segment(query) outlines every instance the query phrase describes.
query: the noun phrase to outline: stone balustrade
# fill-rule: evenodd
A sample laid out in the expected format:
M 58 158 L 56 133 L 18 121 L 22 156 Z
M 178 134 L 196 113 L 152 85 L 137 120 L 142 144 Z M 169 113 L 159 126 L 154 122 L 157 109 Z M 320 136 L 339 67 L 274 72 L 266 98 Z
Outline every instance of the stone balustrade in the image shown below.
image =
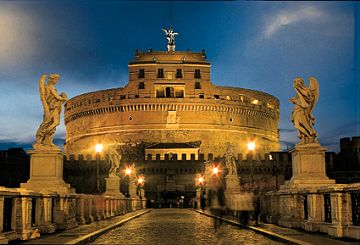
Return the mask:
M 313 232 L 322 232 L 332 236 L 340 238 L 344 237 L 360 239 L 360 182 L 353 184 L 336 184 L 322 187 L 312 188 L 304 188 L 297 190 L 293 189 L 281 190 L 277 192 L 268 192 L 261 202 L 261 210 L 262 216 L 268 223 L 275 223 L 281 226 L 292 228 L 298 228 Z
M 146 207 L 146 200 L 137 198 L 128 198 L 100 195 L 73 194 L 62 196 L 55 193 L 51 194 L 45 194 L 31 191 L 21 188 L 10 188 L 0 187 L 0 244 L 15 240 L 27 240 L 37 233 L 44 234 L 54 233 L 57 230 L 70 229 L 84 224 L 88 224 L 98 220 L 106 219 L 115 216 L 142 209 Z

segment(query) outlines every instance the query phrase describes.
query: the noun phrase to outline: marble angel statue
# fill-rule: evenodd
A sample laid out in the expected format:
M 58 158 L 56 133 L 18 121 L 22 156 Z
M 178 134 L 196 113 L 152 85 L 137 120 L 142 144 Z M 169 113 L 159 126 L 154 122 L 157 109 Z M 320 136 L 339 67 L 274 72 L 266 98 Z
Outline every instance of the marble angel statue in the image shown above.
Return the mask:
M 111 165 L 111 167 L 109 171 L 109 175 L 117 175 L 117 172 L 120 166 L 121 156 L 121 155 L 118 151 L 116 146 L 110 146 L 109 148 L 108 146 L 108 150 L 107 154 L 109 155 L 108 161 Z
M 43 120 L 37 131 L 36 136 L 36 140 L 32 147 L 36 150 L 55 149 L 59 149 L 53 142 L 55 131 L 60 122 L 60 117 L 62 108 L 62 104 L 68 100 L 67 96 L 64 92 L 59 95 L 55 87 L 56 83 L 60 80 L 60 74 L 49 74 L 48 79 L 47 85 L 45 81 L 46 81 L 47 75 L 44 74 L 40 77 L 39 82 L 40 100 L 41 100 L 44 112 L 43 116 Z
M 225 163 L 228 170 L 228 175 L 237 175 L 237 169 L 235 157 L 231 154 L 226 154 L 225 157 Z
M 309 87 L 305 86 L 303 78 L 298 77 L 294 80 L 293 84 L 296 94 L 297 95 L 289 100 L 294 104 L 294 108 L 291 116 L 291 120 L 298 131 L 298 136 L 301 140 L 300 144 L 314 143 L 317 142 L 316 138 L 317 134 L 313 127 L 315 119 L 312 113 L 316 104 L 318 100 L 319 94 L 319 84 L 317 80 L 313 77 L 309 77 Z

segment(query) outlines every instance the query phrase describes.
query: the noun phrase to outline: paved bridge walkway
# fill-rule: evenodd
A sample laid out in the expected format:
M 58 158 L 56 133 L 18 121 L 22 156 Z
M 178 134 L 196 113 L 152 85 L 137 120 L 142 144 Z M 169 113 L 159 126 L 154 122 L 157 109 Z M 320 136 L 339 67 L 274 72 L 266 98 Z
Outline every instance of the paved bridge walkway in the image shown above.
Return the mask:
M 260 225 L 260 227 L 250 227 L 250 229 L 242 228 L 235 225 L 235 219 L 228 217 L 221 223 L 219 219 L 215 219 L 207 212 L 208 216 L 193 210 L 185 209 L 162 209 L 142 210 L 124 215 L 82 226 L 56 234 L 48 235 L 44 235 L 39 239 L 26 242 L 36 244 L 85 244 L 89 243 L 96 244 L 183 244 L 187 245 L 194 244 L 254 244 L 258 245 L 263 244 L 336 244 L 359 244 L 354 242 L 350 242 L 333 239 L 328 236 L 303 232 L 271 225 Z

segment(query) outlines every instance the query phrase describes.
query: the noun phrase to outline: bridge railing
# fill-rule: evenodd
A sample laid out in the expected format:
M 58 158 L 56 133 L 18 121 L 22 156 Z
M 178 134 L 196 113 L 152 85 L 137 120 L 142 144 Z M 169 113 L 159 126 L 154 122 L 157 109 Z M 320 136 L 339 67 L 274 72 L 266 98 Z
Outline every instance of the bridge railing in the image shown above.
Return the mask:
M 261 205 L 261 214 L 264 220 L 270 223 L 275 223 L 285 227 L 298 228 L 313 232 L 323 232 L 335 237 L 347 237 L 356 239 L 360 239 L 360 182 L 353 184 L 339 184 L 315 188 L 305 188 L 297 190 L 281 190 L 277 192 L 269 192 L 262 198 Z
M 83 224 L 88 224 L 98 220 L 106 219 L 115 216 L 142 209 L 146 207 L 146 200 L 137 198 L 130 198 L 100 195 L 73 194 L 62 196 L 55 193 L 46 194 L 34 192 L 19 188 L 10 188 L 0 187 L 0 243 L 6 243 L 13 240 L 27 240 L 42 234 L 46 234 L 53 233 L 58 230 L 69 229 L 76 227 Z

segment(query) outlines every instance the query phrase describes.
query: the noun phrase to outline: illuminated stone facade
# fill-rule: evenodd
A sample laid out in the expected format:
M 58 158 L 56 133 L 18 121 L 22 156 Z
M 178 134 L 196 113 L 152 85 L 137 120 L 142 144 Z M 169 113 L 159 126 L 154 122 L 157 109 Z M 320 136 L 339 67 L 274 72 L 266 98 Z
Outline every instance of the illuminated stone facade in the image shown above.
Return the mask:
M 136 52 L 134 60 L 129 63 L 129 83 L 124 87 L 92 92 L 76 96 L 67 102 L 65 111 L 66 139 L 65 149 L 67 156 L 75 154 L 75 160 L 79 154 L 86 156 L 95 154 L 94 145 L 99 143 L 106 144 L 140 143 L 176 143 L 199 142 L 198 151 L 193 157 L 198 161 L 200 153 L 205 161 L 214 157 L 222 156 L 227 152 L 231 152 L 238 158 L 246 158 L 248 141 L 256 141 L 256 153 L 259 159 L 264 159 L 269 152 L 279 150 L 278 134 L 279 112 L 279 102 L 277 98 L 263 92 L 240 88 L 217 86 L 210 81 L 210 64 L 206 60 L 205 52 L 175 51 L 155 51 L 149 50 L 145 52 Z M 189 158 L 189 152 L 176 152 L 178 160 L 184 160 L 182 156 Z M 151 157 L 155 160 L 155 153 L 151 152 Z M 160 154 L 167 154 L 164 150 Z

